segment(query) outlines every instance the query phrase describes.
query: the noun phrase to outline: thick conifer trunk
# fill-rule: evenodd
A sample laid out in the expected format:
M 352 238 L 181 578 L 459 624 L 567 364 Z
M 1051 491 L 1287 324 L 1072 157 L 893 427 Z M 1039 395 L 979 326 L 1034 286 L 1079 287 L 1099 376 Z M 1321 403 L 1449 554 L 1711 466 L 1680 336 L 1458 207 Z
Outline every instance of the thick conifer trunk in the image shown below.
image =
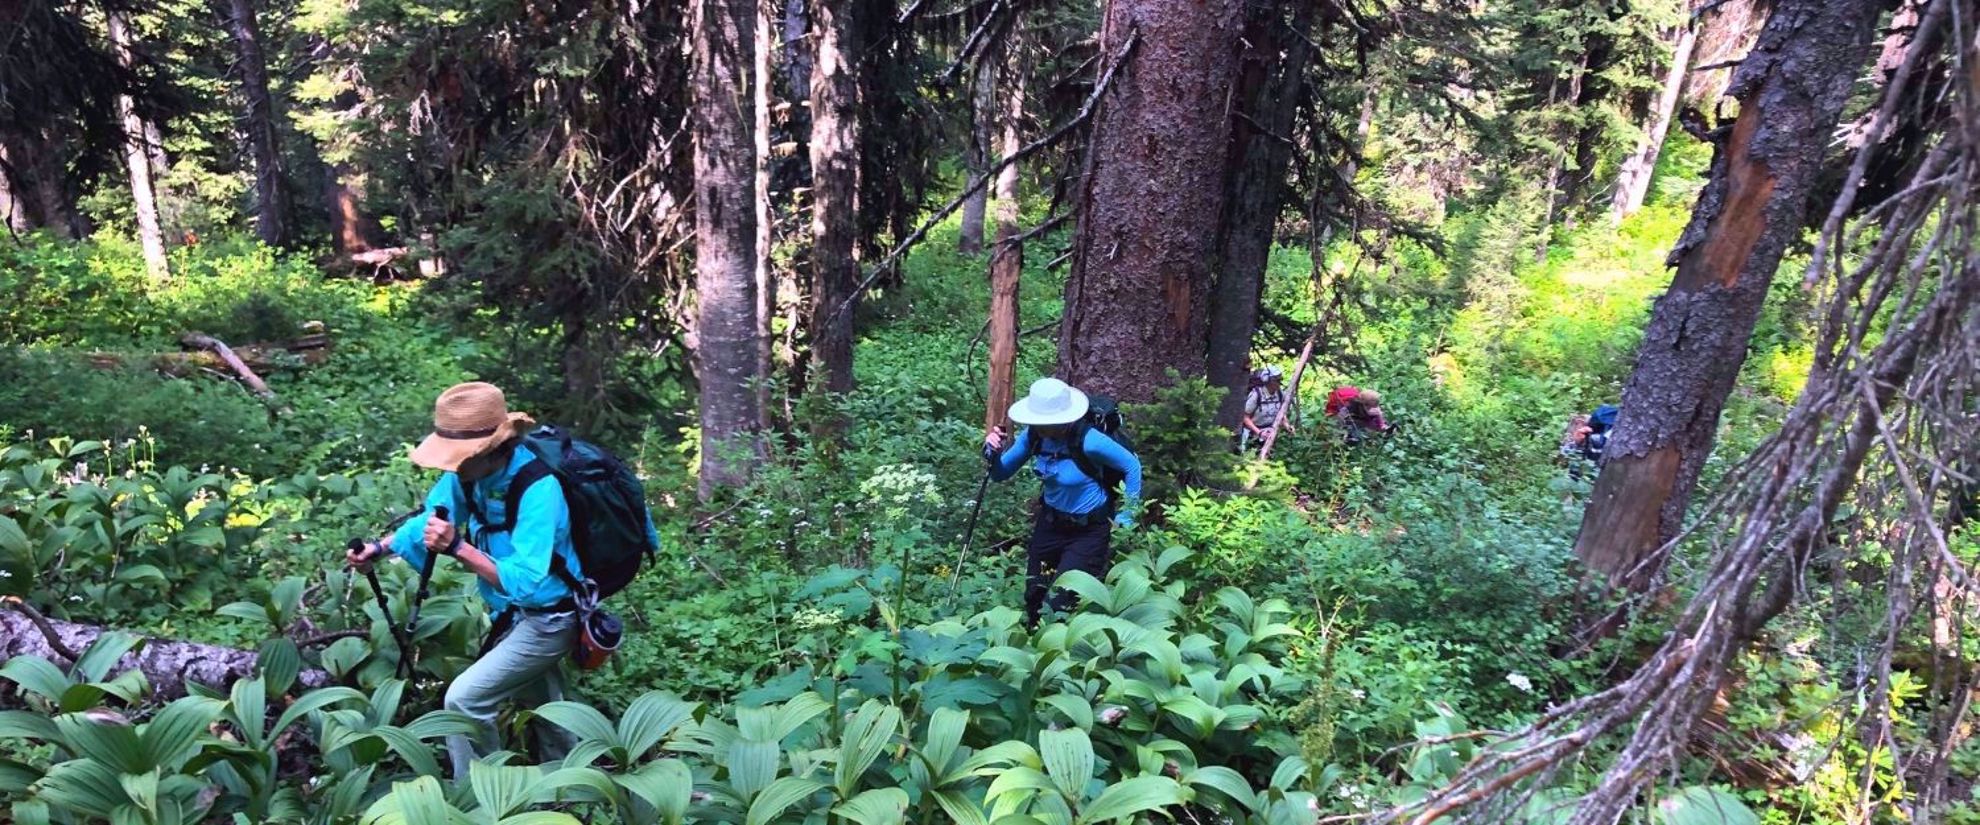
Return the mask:
M 991 149 L 996 107 L 995 94 L 998 78 L 994 62 L 987 55 L 976 71 L 972 85 L 970 138 L 966 150 L 966 165 L 969 176 L 973 179 L 989 168 L 995 153 Z M 989 193 L 987 187 L 974 190 L 962 203 L 957 249 L 966 255 L 982 252 L 985 232 L 985 216 Z
M 1249 45 L 1240 68 L 1239 97 L 1246 116 L 1231 123 L 1231 168 L 1228 181 L 1227 217 L 1219 243 L 1221 264 L 1211 302 L 1207 357 L 1208 381 L 1227 390 L 1218 414 L 1219 422 L 1235 428 L 1239 423 L 1248 382 L 1247 367 L 1258 315 L 1267 261 L 1283 205 L 1292 144 L 1288 141 L 1311 48 L 1308 36 L 1317 4 L 1296 2 L 1289 30 L 1277 2 L 1255 4 L 1247 15 L 1244 42 Z
M 1149 402 L 1174 369 L 1185 379 L 1205 375 L 1209 293 L 1226 195 L 1225 183 L 1231 115 L 1228 107 L 1235 79 L 1242 17 L 1241 0 L 1108 0 L 1099 39 L 1103 60 L 1112 60 L 1134 35 L 1139 45 L 1101 105 L 1093 125 L 1088 174 L 1082 184 L 1081 210 L 1059 344 L 1061 376 L 1080 388 L 1135 402 Z
M 1610 209 L 1612 221 L 1618 223 L 1641 208 L 1645 201 L 1668 130 L 1684 88 L 1697 38 L 1693 27 L 1685 23 L 1676 30 L 1672 56 L 1658 97 L 1653 103 L 1641 138 L 1636 148 L 1620 167 Z
M 852 311 L 845 305 L 860 277 L 855 248 L 858 236 L 857 195 L 859 188 L 859 25 L 854 12 L 863 4 L 825 2 L 813 9 L 815 60 L 811 75 L 812 250 L 810 255 L 812 291 L 808 324 L 812 344 L 814 368 L 820 377 L 811 384 L 830 392 L 849 392 L 853 387 Z
M 1019 323 L 1019 295 L 1024 252 L 1019 236 L 1019 163 L 1006 164 L 996 179 L 994 213 L 996 240 L 990 266 L 991 293 L 986 428 L 1008 424 L 1008 409 L 1015 397 L 1015 372 Z M 998 157 L 1013 157 L 1020 149 L 1024 99 L 1024 73 L 1014 62 L 1004 73 L 1004 103 L 999 121 Z
M 757 374 L 766 378 L 772 375 L 772 321 L 777 293 L 775 275 L 770 259 L 774 243 L 773 220 L 770 198 L 771 185 L 770 140 L 773 77 L 771 73 L 773 38 L 772 3 L 762 2 L 757 10 L 755 46 L 752 53 L 753 71 L 752 111 L 754 123 L 754 154 L 756 237 L 755 277 Z M 764 380 L 758 384 L 758 407 L 764 411 L 766 426 L 769 421 L 769 382 Z
M 696 207 L 697 376 L 699 384 L 701 439 L 700 494 L 705 501 L 718 489 L 744 484 L 761 449 L 758 437 L 763 418 L 753 383 L 761 378 L 757 371 L 756 272 L 756 182 L 752 103 L 756 2 L 752 0 L 696 0 L 693 4 L 693 122 Z
M 139 238 L 149 275 L 156 280 L 169 277 L 168 261 L 158 216 L 152 179 L 150 156 L 144 145 L 146 130 L 133 101 L 128 95 L 119 95 L 117 103 L 124 134 L 126 162 Z M 107 17 L 109 34 L 120 62 L 127 70 L 132 68 L 131 37 L 125 15 L 121 12 L 111 12 Z
M 278 117 L 270 90 L 254 0 L 228 0 L 221 11 L 237 49 L 237 70 L 246 107 L 242 123 L 255 170 L 257 236 L 267 245 L 279 247 L 286 246 L 290 240 L 288 197 L 276 125 Z
M 51 129 L 29 131 L 0 128 L 0 167 L 9 177 L 9 189 L 14 200 L 9 211 L 18 215 L 20 222 L 15 228 L 20 231 L 47 230 L 62 238 L 75 239 L 83 235 L 83 227 L 61 154 L 62 144 Z
M 1754 50 L 1739 69 L 1728 92 L 1739 100 L 1739 113 L 1719 147 L 1691 221 L 1670 258 L 1677 268 L 1671 287 L 1658 300 L 1622 397 L 1622 411 L 1577 540 L 1577 557 L 1615 584 L 1641 590 L 1651 584 L 1662 565 L 1655 552 L 1680 531 L 1691 494 L 1713 445 L 1720 414 L 1737 377 L 1766 294 L 1787 244 L 1797 237 L 1806 217 L 1808 196 L 1853 81 L 1864 64 L 1880 8 L 1878 0 L 1779 0 Z

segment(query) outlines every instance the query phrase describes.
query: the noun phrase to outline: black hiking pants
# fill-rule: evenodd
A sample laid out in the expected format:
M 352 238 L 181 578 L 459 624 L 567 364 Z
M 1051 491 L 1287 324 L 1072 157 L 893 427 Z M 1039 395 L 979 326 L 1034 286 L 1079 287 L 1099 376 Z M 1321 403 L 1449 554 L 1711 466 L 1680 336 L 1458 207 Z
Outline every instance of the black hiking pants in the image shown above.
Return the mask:
M 1061 572 L 1079 569 L 1103 581 L 1111 561 L 1110 539 L 1112 520 L 1103 511 L 1081 516 L 1069 516 L 1041 504 L 1033 533 L 1027 546 L 1027 575 L 1024 606 L 1027 627 L 1035 627 L 1047 602 L 1047 593 Z M 1049 606 L 1053 612 L 1062 612 L 1070 608 L 1076 597 L 1071 591 L 1057 590 L 1050 593 Z

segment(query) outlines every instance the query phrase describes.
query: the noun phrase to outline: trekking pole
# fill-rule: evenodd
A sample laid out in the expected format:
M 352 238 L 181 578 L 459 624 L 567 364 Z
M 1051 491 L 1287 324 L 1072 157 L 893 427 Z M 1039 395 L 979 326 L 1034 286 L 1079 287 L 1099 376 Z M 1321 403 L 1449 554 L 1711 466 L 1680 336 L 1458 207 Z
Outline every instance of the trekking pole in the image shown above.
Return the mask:
M 410 646 L 398 627 L 392 620 L 388 603 L 375 569 L 370 563 L 362 566 L 364 575 L 372 591 L 381 616 L 384 621 L 399 651 L 402 670 L 410 656 Z M 425 508 L 421 507 L 395 518 L 384 527 L 383 532 L 387 534 L 391 533 L 413 517 L 425 512 Z M 367 541 L 361 538 L 351 538 L 346 545 L 350 552 L 361 553 L 366 549 Z
M 413 603 L 410 608 L 407 623 L 404 630 L 404 638 L 410 642 L 416 640 L 419 617 L 423 603 L 430 594 L 430 584 L 438 553 L 428 548 L 420 573 Z M 407 678 L 411 677 L 414 664 L 411 658 L 402 657 L 401 664 Z M 435 515 L 443 521 L 449 521 L 448 507 L 441 506 L 434 508 Z
M 969 556 L 975 528 L 991 476 L 990 471 L 986 469 L 978 489 L 967 525 L 958 560 L 952 572 L 947 599 L 947 606 L 952 608 L 962 570 Z

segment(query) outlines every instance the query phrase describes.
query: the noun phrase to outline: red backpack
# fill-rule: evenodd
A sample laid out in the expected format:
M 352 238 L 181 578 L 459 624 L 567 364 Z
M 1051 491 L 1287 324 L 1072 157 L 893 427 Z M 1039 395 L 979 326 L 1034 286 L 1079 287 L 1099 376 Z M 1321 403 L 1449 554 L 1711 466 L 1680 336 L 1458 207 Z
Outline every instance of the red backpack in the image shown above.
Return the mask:
M 1325 415 L 1330 418 L 1338 415 L 1360 392 L 1358 388 L 1353 386 L 1343 386 L 1337 388 L 1330 393 L 1325 404 Z

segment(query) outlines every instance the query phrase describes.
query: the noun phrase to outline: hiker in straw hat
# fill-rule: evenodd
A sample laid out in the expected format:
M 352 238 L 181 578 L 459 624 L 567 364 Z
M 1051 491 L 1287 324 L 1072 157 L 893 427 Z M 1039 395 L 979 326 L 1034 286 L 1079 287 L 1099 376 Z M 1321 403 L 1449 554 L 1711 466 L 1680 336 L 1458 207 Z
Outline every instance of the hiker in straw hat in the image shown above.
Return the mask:
M 540 473 L 516 499 L 516 513 L 506 513 L 510 483 L 535 457 L 518 442 L 535 424 L 527 415 L 509 411 L 502 390 L 490 384 L 472 381 L 446 389 L 435 402 L 433 430 L 410 453 L 414 464 L 443 473 L 426 498 L 426 519 L 412 518 L 395 533 L 346 552 L 349 564 L 363 567 L 389 551 L 420 567 L 431 552 L 450 557 L 477 576 L 478 590 L 494 621 L 480 656 L 447 686 L 444 708 L 465 714 L 480 723 L 476 736 L 449 735 L 447 745 L 455 779 L 465 778 L 476 756 L 500 749 L 494 723 L 501 702 L 512 699 L 530 706 L 562 699 L 563 685 L 559 665 L 571 652 L 579 624 L 572 589 L 553 570 L 553 554 L 579 580 L 584 576 L 572 537 L 571 513 L 561 485 L 554 476 Z M 552 725 L 539 725 L 548 758 L 560 758 L 571 744 L 567 733 Z M 465 529 L 438 516 L 440 508 Z
M 1009 407 L 1009 419 L 1026 427 L 1012 441 L 1000 426 L 986 434 L 984 452 L 993 480 L 1009 480 L 1030 458 L 1043 487 L 1033 532 L 1027 547 L 1027 575 L 1024 602 L 1027 627 L 1035 627 L 1043 608 L 1048 605 L 1047 591 L 1061 572 L 1078 569 L 1103 580 L 1111 562 L 1110 534 L 1113 526 L 1131 527 L 1131 513 L 1142 492 L 1142 470 L 1137 457 L 1113 438 L 1088 425 L 1089 398 L 1084 393 L 1053 377 L 1033 382 L 1028 395 Z M 1123 475 L 1123 507 L 1098 476 L 1110 469 Z M 1052 594 L 1048 606 L 1057 613 L 1070 608 L 1074 594 L 1061 590 Z

